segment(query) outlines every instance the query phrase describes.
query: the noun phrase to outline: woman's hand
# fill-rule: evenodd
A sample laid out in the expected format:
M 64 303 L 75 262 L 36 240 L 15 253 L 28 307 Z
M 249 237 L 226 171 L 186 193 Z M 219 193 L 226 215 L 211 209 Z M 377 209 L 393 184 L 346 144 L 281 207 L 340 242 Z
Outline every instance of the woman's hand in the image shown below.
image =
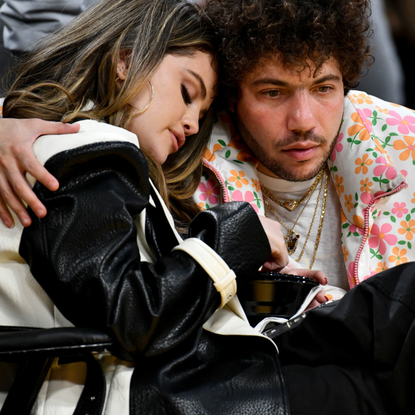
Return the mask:
M 261 223 L 268 238 L 271 249 L 271 256 L 267 262 L 263 266 L 263 270 L 274 271 L 280 271 L 289 263 L 289 258 L 287 250 L 285 244 L 284 236 L 281 230 L 281 225 L 277 222 L 271 219 L 261 216 L 259 216 Z
M 30 206 L 36 215 L 40 218 L 46 216 L 46 209 L 32 191 L 25 178 L 25 173 L 27 172 L 49 189 L 53 191 L 59 187 L 59 183 L 42 165 L 34 156 L 31 148 L 34 142 L 40 135 L 51 134 L 67 134 L 79 132 L 79 124 L 72 125 L 55 122 L 49 122 L 38 119 L 16 119 L 2 118 L 0 124 L 0 218 L 7 227 L 12 227 L 14 222 L 8 208 L 15 212 L 23 226 L 29 226 L 31 222 L 24 203 Z
M 316 270 L 302 269 L 292 269 L 287 267 L 280 271 L 282 273 L 302 276 L 314 279 L 321 285 L 326 285 L 328 281 L 323 271 Z M 309 310 L 315 307 L 328 301 L 328 299 L 324 290 L 320 290 L 316 296 L 306 309 Z

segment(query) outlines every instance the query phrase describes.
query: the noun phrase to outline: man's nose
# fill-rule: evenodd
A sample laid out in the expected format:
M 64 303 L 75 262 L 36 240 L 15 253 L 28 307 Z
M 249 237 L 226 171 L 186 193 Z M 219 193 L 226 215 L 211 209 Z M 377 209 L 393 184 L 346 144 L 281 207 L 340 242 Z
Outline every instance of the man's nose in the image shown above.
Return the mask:
M 295 93 L 291 100 L 290 104 L 290 108 L 288 110 L 288 124 L 287 126 L 289 130 L 298 133 L 304 133 L 313 130 L 316 126 L 316 119 L 314 113 L 313 103 L 312 99 L 306 91 L 302 91 Z

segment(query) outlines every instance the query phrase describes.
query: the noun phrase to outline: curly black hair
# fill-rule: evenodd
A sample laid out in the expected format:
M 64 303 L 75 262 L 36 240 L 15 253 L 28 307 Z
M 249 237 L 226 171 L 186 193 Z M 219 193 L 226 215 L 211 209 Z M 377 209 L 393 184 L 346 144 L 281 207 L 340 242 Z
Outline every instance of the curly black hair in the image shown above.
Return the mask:
M 331 57 L 337 61 L 343 77 L 345 93 L 357 86 L 364 67 L 368 67 L 373 61 L 367 37 L 371 34 L 370 23 L 370 0 L 209 0 L 205 6 L 205 12 L 215 26 L 219 42 L 219 60 L 227 97 L 232 102 L 237 100 L 239 86 L 245 75 L 254 69 L 261 60 L 277 56 L 285 69 L 303 70 L 306 66 L 308 59 L 312 61 L 318 70 L 325 61 Z

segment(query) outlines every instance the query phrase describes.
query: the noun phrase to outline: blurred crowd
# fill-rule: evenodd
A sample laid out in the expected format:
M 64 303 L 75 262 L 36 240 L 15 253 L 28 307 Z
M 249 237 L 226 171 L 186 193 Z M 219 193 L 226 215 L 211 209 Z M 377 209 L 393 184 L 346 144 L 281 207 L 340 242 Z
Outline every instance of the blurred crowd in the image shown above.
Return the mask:
M 415 108 L 415 73 L 414 69 L 415 49 L 415 0 L 372 0 L 372 23 L 373 29 L 372 42 L 375 61 L 368 74 L 364 74 L 358 88 L 385 100 L 405 105 L 411 108 Z M 0 18 L 0 76 L 4 75 L 20 56 L 30 50 L 34 42 L 45 34 L 57 29 L 97 0 L 58 0 L 54 2 L 11 0 L 0 0 L 1 13 Z M 4 95 L 5 89 L 3 83 L 0 87 L 0 95 Z M 45 11 L 45 3 L 49 9 Z

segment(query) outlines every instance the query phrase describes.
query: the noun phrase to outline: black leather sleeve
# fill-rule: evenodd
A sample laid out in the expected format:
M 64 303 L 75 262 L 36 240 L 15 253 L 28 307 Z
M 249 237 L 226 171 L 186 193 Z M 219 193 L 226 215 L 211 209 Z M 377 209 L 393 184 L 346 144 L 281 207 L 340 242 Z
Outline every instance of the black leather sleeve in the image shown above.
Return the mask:
M 210 278 L 193 258 L 181 251 L 171 251 L 172 246 L 166 248 L 166 241 L 172 240 L 172 230 L 161 226 L 166 220 L 160 209 L 149 204 L 150 187 L 145 159 L 140 151 L 132 144 L 114 142 L 94 144 L 57 154 L 44 165 L 60 182 L 59 190 L 52 193 L 38 182 L 33 189 L 48 210 L 47 216 L 39 220 L 31 211 L 32 225 L 24 230 L 20 246 L 20 253 L 30 266 L 33 275 L 66 318 L 77 326 L 98 328 L 107 331 L 116 339 L 117 347 L 113 352 L 121 358 L 133 361 L 142 356 L 153 356 L 173 348 L 203 324 L 220 304 L 220 297 L 214 288 Z M 270 252 L 268 242 L 253 209 L 247 204 L 237 203 L 211 212 L 198 215 L 191 227 L 191 235 L 202 239 L 220 254 L 237 274 L 244 275 L 258 268 L 267 258 Z M 137 243 L 136 219 L 145 208 L 148 213 L 146 236 L 151 238 L 158 258 L 154 265 L 142 260 Z

